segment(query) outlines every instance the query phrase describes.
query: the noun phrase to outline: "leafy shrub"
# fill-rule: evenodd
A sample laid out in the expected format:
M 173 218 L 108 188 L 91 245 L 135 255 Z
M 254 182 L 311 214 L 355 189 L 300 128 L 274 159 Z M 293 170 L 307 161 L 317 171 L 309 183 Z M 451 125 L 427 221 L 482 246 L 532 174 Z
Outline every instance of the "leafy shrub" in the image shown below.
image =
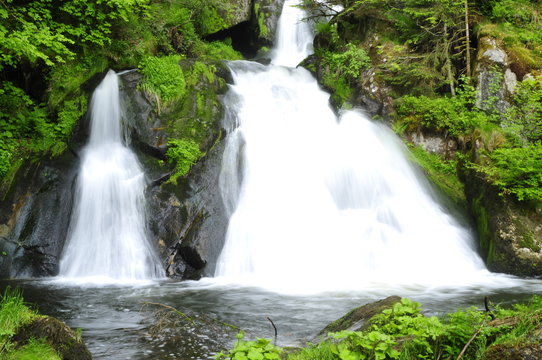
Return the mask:
M 488 116 L 479 109 L 472 107 L 472 99 L 468 94 L 464 93 L 454 97 L 439 97 L 431 98 L 423 95 L 418 97 L 409 95 L 403 97 L 396 100 L 396 108 L 397 114 L 401 118 L 399 121 L 404 123 L 405 127 L 411 131 L 420 128 L 436 132 L 440 132 L 447 133 L 457 138 L 471 133 L 478 128 L 484 127 L 489 121 Z
M 479 170 L 488 175 L 493 184 L 499 187 L 504 194 L 513 194 L 519 201 L 528 200 L 542 200 L 542 144 L 540 142 L 528 146 L 516 148 L 501 148 L 491 152 L 488 156 L 491 161 L 487 164 L 474 166 Z
M 0 31 L 3 35 L 0 39 L 0 48 L 2 52 L 0 59 L 0 70 L 6 65 L 15 67 L 22 60 L 26 60 L 31 63 L 41 62 L 48 66 L 63 63 L 75 57 L 75 49 L 82 45 L 87 44 L 102 46 L 111 43 L 112 26 L 120 21 L 126 21 L 129 13 L 144 6 L 147 0 L 135 0 L 119 1 L 115 0 L 95 1 L 67 0 L 59 4 L 46 0 L 42 0 L 27 2 L 18 2 L 11 0 L 7 0 L 7 5 L 0 6 Z
M 328 74 L 337 77 L 343 77 L 350 82 L 354 82 L 358 80 L 362 71 L 371 65 L 371 60 L 364 49 L 359 47 L 352 43 L 348 43 L 344 51 L 340 52 L 325 52 L 323 58 L 323 65 L 329 68 Z
M 237 336 L 237 341 L 233 349 L 226 353 L 220 353 L 215 356 L 215 359 L 220 360 L 262 360 L 266 359 L 271 360 L 275 359 L 280 360 L 280 354 L 284 351 L 279 347 L 275 346 L 270 340 L 259 338 L 253 341 L 248 341 L 244 340 L 244 332 L 240 332 Z
M 514 102 L 514 106 L 510 107 L 505 114 L 505 118 L 504 125 L 508 127 L 511 131 L 518 133 L 520 137 L 530 142 L 542 141 L 542 76 L 537 79 L 526 79 L 518 84 L 513 98 Z
M 169 160 L 175 162 L 175 171 L 170 180 L 171 182 L 176 183 L 178 177 L 186 175 L 189 171 L 192 165 L 196 163 L 205 153 L 201 152 L 197 143 L 190 139 L 173 139 L 168 142 L 168 148 L 166 154 Z
M 327 51 L 322 54 L 322 60 L 323 76 L 322 83 L 333 91 L 332 98 L 340 105 L 346 102 L 352 94 L 352 86 L 359 81 L 362 71 L 370 67 L 371 61 L 365 50 L 353 44 L 349 43 L 344 51 L 340 52 L 333 52 Z

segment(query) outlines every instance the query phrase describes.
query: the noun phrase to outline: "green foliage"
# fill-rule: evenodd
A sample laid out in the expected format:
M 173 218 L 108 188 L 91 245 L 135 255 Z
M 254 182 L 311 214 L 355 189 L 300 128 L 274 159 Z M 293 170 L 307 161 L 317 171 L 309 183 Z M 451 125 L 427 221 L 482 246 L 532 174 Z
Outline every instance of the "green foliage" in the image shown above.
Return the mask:
M 193 51 L 194 55 L 200 59 L 217 60 L 239 60 L 243 59 L 243 56 L 231 46 L 231 39 L 228 38 L 224 41 L 216 41 L 210 42 L 200 41 L 195 44 Z
M 360 81 L 360 77 L 363 70 L 367 69 L 370 65 L 371 61 L 365 50 L 353 44 L 349 43 L 342 52 L 334 52 L 326 51 L 321 54 L 322 58 L 322 64 L 323 74 L 322 81 L 324 85 L 332 90 L 332 96 L 336 102 L 340 105 L 348 101 L 353 91 L 352 86 Z
M 11 338 L 16 332 L 19 327 L 30 322 L 34 319 L 40 316 L 25 305 L 21 291 L 17 289 L 13 290 L 9 287 L 7 287 L 0 301 L 0 359 L 5 360 L 60 360 L 60 358 L 54 349 L 44 341 L 32 339 L 25 345 L 16 349 L 11 342 Z
M 284 351 L 279 347 L 275 346 L 270 340 L 258 338 L 253 341 L 248 341 L 244 340 L 244 332 L 240 332 L 237 336 L 237 341 L 233 349 L 226 353 L 220 353 L 215 356 L 215 359 L 220 360 L 267 360 L 280 359 L 280 354 Z
M 523 139 L 530 142 L 542 141 L 542 76 L 537 79 L 527 79 L 519 83 L 516 88 L 513 99 L 515 105 L 507 109 L 505 116 L 504 125 L 511 131 L 516 133 Z
M 472 134 L 475 129 L 487 127 L 490 119 L 486 113 L 474 107 L 475 99 L 474 87 L 464 84 L 455 97 L 436 97 L 432 98 L 425 96 L 414 96 L 408 95 L 396 100 L 396 110 L 401 119 L 399 120 L 405 128 L 411 131 L 419 129 L 424 129 L 435 132 L 447 133 L 457 138 L 463 136 Z
M 329 339 L 316 344 L 310 344 L 298 351 L 282 354 L 281 358 L 289 360 L 372 360 L 397 359 L 401 360 L 424 359 L 458 359 L 459 354 L 464 350 L 462 360 L 480 360 L 487 349 L 494 344 L 518 345 L 539 342 L 535 334 L 542 322 L 542 297 L 534 296 L 528 304 L 516 304 L 511 310 L 498 307 L 493 312 L 497 319 L 491 322 L 487 313 L 474 308 L 462 309 L 438 318 L 434 316 L 428 317 L 422 315 L 419 303 L 404 299 L 370 319 L 369 327 L 363 331 L 343 331 L 329 334 Z M 282 350 L 271 345 L 269 340 L 258 339 L 252 342 L 243 341 L 242 332 L 233 351 L 218 354 L 216 358 L 220 360 L 231 359 L 277 359 Z M 268 356 L 262 349 L 268 348 L 273 353 Z
M 11 0 L 0 3 L 0 16 L 3 20 L 0 24 L 0 47 L 2 55 L 0 59 L 0 69 L 6 66 L 16 67 L 23 60 L 33 63 L 40 61 L 48 66 L 63 63 L 75 57 L 74 48 L 82 44 L 92 44 L 102 46 L 111 43 L 112 26 L 118 21 L 126 20 L 129 13 L 144 4 L 146 0 L 132 0 L 122 1 L 114 0 L 98 1 L 72 0 L 66 1 L 59 5 L 49 0 L 41 0 L 29 2 L 15 2 Z
M 480 32 L 482 36 L 488 35 L 496 39 L 503 45 L 509 56 L 514 62 L 515 68 L 521 72 L 529 72 L 530 69 L 542 69 L 542 32 L 540 32 L 540 27 L 542 23 L 540 16 L 542 9 L 542 4 L 536 1 L 522 0 L 517 1 L 511 0 L 501 0 L 497 1 L 491 1 L 491 6 L 487 9 L 488 17 L 493 21 L 483 25 Z
M 338 77 L 345 77 L 350 82 L 356 82 L 360 76 L 362 71 L 368 68 L 371 64 L 371 60 L 365 51 L 365 50 L 351 43 L 348 43 L 343 52 L 325 52 L 323 55 L 323 65 L 329 68 L 329 74 Z
M 29 322 L 38 316 L 35 312 L 28 308 L 24 303 L 21 291 L 17 289 L 12 290 L 9 286 L 4 292 L 0 301 L 0 349 L 4 347 L 9 343 L 10 339 L 15 333 L 18 327 Z
M 55 156 L 63 152 L 66 147 L 66 141 L 78 119 L 86 112 L 87 106 L 86 97 L 80 96 L 74 99 L 64 101 L 59 110 L 57 119 L 51 119 L 44 105 L 38 105 L 21 89 L 8 82 L 4 82 L 0 92 L 0 179 L 10 171 L 12 163 L 16 160 L 16 153 L 19 159 L 30 152 L 39 153 L 49 151 Z
M 1 357 L 2 360 L 61 360 L 61 358 L 55 350 L 44 340 L 40 340 L 30 339 L 28 343 L 21 347 L 10 351 Z
M 542 144 L 539 142 L 525 147 L 513 148 L 501 148 L 491 152 L 488 156 L 491 161 L 487 164 L 473 166 L 487 175 L 494 185 L 498 186 L 504 194 L 512 194 L 519 200 L 542 200 Z
M 183 96 L 186 91 L 186 86 L 183 72 L 179 64 L 182 56 L 176 55 L 171 55 L 162 57 L 149 56 L 143 59 L 140 64 L 141 72 L 144 76 L 142 81 L 139 86 L 148 93 L 154 96 L 157 102 L 158 109 L 160 109 L 161 103 L 165 104 Z
M 186 175 L 189 171 L 192 165 L 193 165 L 205 154 L 201 152 L 197 143 L 190 139 L 173 139 L 168 142 L 168 148 L 166 154 L 168 160 L 175 163 L 175 168 L 174 173 L 170 178 L 170 182 L 176 183 L 178 178 Z

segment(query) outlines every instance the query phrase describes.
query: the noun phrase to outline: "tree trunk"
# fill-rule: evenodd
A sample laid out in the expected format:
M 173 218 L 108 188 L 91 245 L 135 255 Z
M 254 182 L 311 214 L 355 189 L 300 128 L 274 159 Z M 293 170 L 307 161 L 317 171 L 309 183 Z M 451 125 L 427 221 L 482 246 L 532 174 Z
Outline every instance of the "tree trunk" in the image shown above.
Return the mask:
M 466 76 L 469 77 L 471 76 L 471 60 L 470 39 L 469 18 L 469 9 L 468 0 L 464 0 L 465 12 L 465 40 L 466 62 Z

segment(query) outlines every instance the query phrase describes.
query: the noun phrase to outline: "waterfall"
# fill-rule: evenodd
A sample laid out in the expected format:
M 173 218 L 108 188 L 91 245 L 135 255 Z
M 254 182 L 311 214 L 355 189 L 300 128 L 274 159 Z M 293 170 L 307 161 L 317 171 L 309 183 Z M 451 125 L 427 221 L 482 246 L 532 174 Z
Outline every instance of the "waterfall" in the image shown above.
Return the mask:
M 426 287 L 469 284 L 489 281 L 490 274 L 475 251 L 471 232 L 445 211 L 431 195 L 426 182 L 406 159 L 404 146 L 386 127 L 371 121 L 361 111 L 345 111 L 337 118 L 329 105 L 329 95 L 321 90 L 312 75 L 304 68 L 292 68 L 311 52 L 306 35 L 309 31 L 306 23 L 298 21 L 305 15 L 300 9 L 293 7 L 299 1 L 287 0 L 281 17 L 277 44 L 270 67 L 244 60 L 229 63 L 234 80 L 227 98 L 228 114 L 225 127 L 230 129 L 223 161 L 220 185 L 226 207 L 231 213 L 225 244 L 218 261 L 215 277 L 229 282 L 246 283 L 286 292 L 362 289 L 375 284 L 421 285 Z
M 110 70 L 93 94 L 91 106 L 90 140 L 83 150 L 81 164 L 76 187 L 76 198 L 65 247 L 60 262 L 60 277 L 95 282 L 113 282 L 130 281 L 157 278 L 164 275 L 154 250 L 147 238 L 144 191 L 146 184 L 145 175 L 135 155 L 123 142 L 118 74 Z

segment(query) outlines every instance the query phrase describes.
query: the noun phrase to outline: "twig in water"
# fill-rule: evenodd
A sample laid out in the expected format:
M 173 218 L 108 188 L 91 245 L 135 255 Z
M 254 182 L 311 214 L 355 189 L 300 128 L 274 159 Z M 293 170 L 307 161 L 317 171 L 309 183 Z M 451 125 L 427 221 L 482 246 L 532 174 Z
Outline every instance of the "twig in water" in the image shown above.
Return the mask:
M 485 296 L 484 299 L 484 303 L 486 314 L 488 314 L 493 321 L 495 318 L 495 316 L 491 310 L 490 311 L 489 304 L 489 300 L 487 296 Z
M 270 318 L 271 317 L 266 317 L 267 319 L 272 325 L 274 329 L 274 342 L 276 346 L 277 334 L 277 329 L 274 323 Z

